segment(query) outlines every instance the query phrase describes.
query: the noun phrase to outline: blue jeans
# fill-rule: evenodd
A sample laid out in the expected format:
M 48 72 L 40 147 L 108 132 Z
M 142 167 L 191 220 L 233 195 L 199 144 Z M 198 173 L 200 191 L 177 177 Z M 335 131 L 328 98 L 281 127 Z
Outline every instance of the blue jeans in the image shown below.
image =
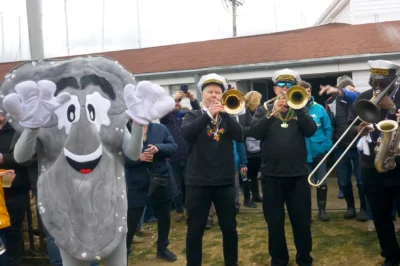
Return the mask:
M 357 149 L 350 149 L 344 156 L 340 161 L 336 167 L 339 181 L 339 185 L 343 192 L 344 197 L 346 201 L 348 208 L 355 208 L 353 192 L 353 187 L 351 178 L 353 173 L 356 179 L 360 202 L 360 209 L 366 210 L 365 194 L 364 190 L 364 186 L 361 177 L 361 171 L 359 163 L 359 153 Z M 343 153 L 344 149 L 338 147 L 334 151 L 334 156 L 337 161 Z
M 315 173 L 313 177 L 313 182 L 316 183 L 321 180 L 323 179 L 327 172 L 327 161 L 325 160 L 321 165 L 317 171 Z M 317 162 L 308 163 L 308 167 L 310 172 L 310 174 L 319 163 L 319 161 Z M 322 185 L 326 186 L 326 178 L 322 183 Z
M 137 226 L 137 230 L 142 228 L 143 226 L 145 212 L 147 207 L 145 207 L 140 220 L 139 221 L 138 225 Z
M 43 228 L 46 238 L 45 240 L 46 242 L 49 259 L 52 266 L 63 266 L 62 260 L 59 248 L 58 247 L 55 243 L 55 242 L 54 238 L 50 235 L 44 227 Z M 88 265 L 91 266 L 99 266 L 98 262 L 92 262 Z

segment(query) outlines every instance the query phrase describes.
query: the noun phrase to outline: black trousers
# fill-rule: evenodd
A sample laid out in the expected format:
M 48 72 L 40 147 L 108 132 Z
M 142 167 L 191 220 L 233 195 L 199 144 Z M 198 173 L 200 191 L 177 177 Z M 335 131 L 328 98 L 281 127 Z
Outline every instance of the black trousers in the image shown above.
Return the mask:
M 310 255 L 312 248 L 311 226 L 310 222 L 311 218 L 311 191 L 307 180 L 307 176 L 291 177 L 286 178 L 278 177 L 263 176 L 262 180 L 263 200 L 263 209 L 264 215 L 268 228 L 268 243 L 272 266 L 284 265 L 288 265 L 289 257 L 285 235 L 285 211 L 284 206 L 285 202 L 293 230 L 295 246 L 297 250 L 296 259 L 296 263 L 301 266 L 312 265 L 313 258 Z
M 202 265 L 202 240 L 211 204 L 213 201 L 223 237 L 223 247 L 225 266 L 236 266 L 238 262 L 238 236 L 236 228 L 237 223 L 236 218 L 235 189 L 235 184 L 230 185 L 210 187 L 196 186 L 187 186 L 186 191 L 186 200 L 188 216 L 187 223 L 186 255 L 187 259 L 187 266 L 198 266 Z
M 6 199 L 6 205 L 10 218 L 11 226 L 4 229 L 5 237 L 6 241 L 6 256 L 7 266 L 16 266 L 22 264 L 22 258 L 24 251 L 23 228 L 23 223 L 27 209 L 30 203 L 29 198 L 28 192 L 5 197 Z
M 396 238 L 392 215 L 393 202 L 395 205 L 399 213 L 400 211 L 400 182 L 396 181 L 400 176 L 400 169 L 382 174 L 378 173 L 375 168 L 361 168 L 361 175 L 363 180 L 366 196 L 371 208 L 373 219 L 381 249 L 381 254 L 387 261 L 392 262 L 395 266 L 400 260 L 400 252 L 399 245 Z M 393 180 L 396 182 L 387 182 L 388 178 Z
M 247 158 L 248 162 L 247 166 L 248 170 L 247 174 L 248 178 L 251 183 L 251 191 L 253 196 L 255 195 L 259 195 L 259 191 L 258 174 L 261 164 L 261 158 L 259 157 L 250 157 L 252 158 Z
M 169 234 L 171 221 L 170 217 L 171 207 L 171 200 L 161 202 L 153 202 L 153 206 L 157 219 L 158 240 L 157 241 L 157 251 L 164 251 L 168 247 L 169 243 Z M 132 208 L 128 208 L 128 218 L 127 222 L 128 226 L 127 241 L 127 247 L 129 253 L 130 251 L 130 247 L 132 243 L 134 235 L 135 235 L 137 227 L 144 210 L 144 206 L 142 207 Z

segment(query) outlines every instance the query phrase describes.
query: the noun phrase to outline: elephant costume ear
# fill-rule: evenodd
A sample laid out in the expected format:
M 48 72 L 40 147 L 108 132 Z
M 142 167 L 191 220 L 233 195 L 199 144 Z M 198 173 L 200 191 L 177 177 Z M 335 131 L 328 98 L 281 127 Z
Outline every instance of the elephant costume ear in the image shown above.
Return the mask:
M 15 86 L 19 83 L 30 80 L 36 82 L 40 80 L 49 80 L 57 84 L 56 95 L 63 91 L 66 91 L 79 96 L 79 93 L 86 94 L 78 91 L 89 86 L 100 86 L 102 89 L 101 94 L 110 100 L 111 104 L 109 112 L 110 115 L 120 114 L 126 111 L 123 94 L 124 88 L 127 84 L 132 84 L 136 85 L 137 83 L 133 75 L 127 69 L 114 59 L 102 56 L 90 56 L 86 57 L 80 57 L 64 60 L 48 60 L 30 61 L 20 64 L 5 75 L 0 85 L 0 111 L 3 115 L 17 132 L 22 132 L 23 128 L 19 125 L 18 121 L 14 121 L 7 112 L 3 104 L 3 100 L 9 93 L 15 93 Z M 54 126 L 56 122 L 53 118 L 46 127 L 50 127 Z

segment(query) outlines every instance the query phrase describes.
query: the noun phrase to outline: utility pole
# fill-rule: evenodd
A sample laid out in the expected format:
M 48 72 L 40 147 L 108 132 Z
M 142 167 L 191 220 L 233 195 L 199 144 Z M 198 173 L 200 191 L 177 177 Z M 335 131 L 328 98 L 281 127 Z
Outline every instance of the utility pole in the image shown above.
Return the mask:
M 103 0 L 103 4 L 102 17 L 102 42 L 101 51 L 104 52 L 104 36 L 105 20 L 105 0 Z
M 2 41 L 2 62 L 4 62 L 5 58 L 5 47 L 4 34 L 3 19 L 3 14 L 4 13 L 0 12 L 1 23 L 1 27 Z
M 38 60 L 44 58 L 43 36 L 42 29 L 42 0 L 26 0 L 27 17 L 28 23 L 29 36 L 30 48 L 31 60 Z
M 232 9 L 233 25 L 233 36 L 236 37 L 237 35 L 236 17 L 236 0 L 231 0 L 232 4 Z
M 139 9 L 139 0 L 137 0 L 137 15 L 138 31 L 138 43 L 140 49 L 141 47 L 141 40 L 140 25 Z
M 233 33 L 233 37 L 236 37 L 237 35 L 237 25 L 236 21 L 237 13 L 237 7 L 243 5 L 244 1 L 245 0 L 228 0 L 232 6 L 232 19 Z
M 66 33 L 66 41 L 67 53 L 68 57 L 70 55 L 69 38 L 68 22 L 67 7 L 67 0 L 64 0 L 65 21 Z

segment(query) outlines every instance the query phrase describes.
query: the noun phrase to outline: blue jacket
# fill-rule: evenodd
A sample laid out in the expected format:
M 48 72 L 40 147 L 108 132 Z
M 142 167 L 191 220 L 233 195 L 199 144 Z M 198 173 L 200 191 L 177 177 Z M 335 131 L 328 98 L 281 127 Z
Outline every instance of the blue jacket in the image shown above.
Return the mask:
M 168 172 L 171 178 L 169 185 L 169 198 L 171 199 L 175 197 L 178 193 L 174 177 L 170 166 L 167 159 L 174 155 L 178 152 L 178 147 L 167 128 L 164 125 L 155 123 L 149 123 L 147 134 L 147 139 L 143 144 L 143 152 L 149 144 L 151 144 L 157 147 L 159 151 L 154 156 L 152 166 L 150 162 L 133 161 L 128 158 L 125 158 L 125 174 L 127 186 L 128 208 L 141 207 L 145 207 L 148 200 L 147 195 L 149 185 L 149 178 L 148 169 L 152 169 L 153 173 L 164 174 Z
M 233 141 L 234 160 L 234 170 L 236 171 L 240 168 L 245 167 L 247 164 L 248 163 L 246 154 L 246 150 L 245 146 L 243 142 L 239 142 Z
M 325 153 L 331 149 L 332 145 L 331 134 L 332 136 L 332 128 L 329 116 L 327 112 L 322 105 L 315 102 L 312 96 L 311 99 L 307 106 L 310 114 L 317 126 L 317 130 L 314 135 L 309 138 L 305 138 L 306 145 L 307 151 L 307 162 L 309 163 L 313 162 L 313 158 L 314 158 Z

